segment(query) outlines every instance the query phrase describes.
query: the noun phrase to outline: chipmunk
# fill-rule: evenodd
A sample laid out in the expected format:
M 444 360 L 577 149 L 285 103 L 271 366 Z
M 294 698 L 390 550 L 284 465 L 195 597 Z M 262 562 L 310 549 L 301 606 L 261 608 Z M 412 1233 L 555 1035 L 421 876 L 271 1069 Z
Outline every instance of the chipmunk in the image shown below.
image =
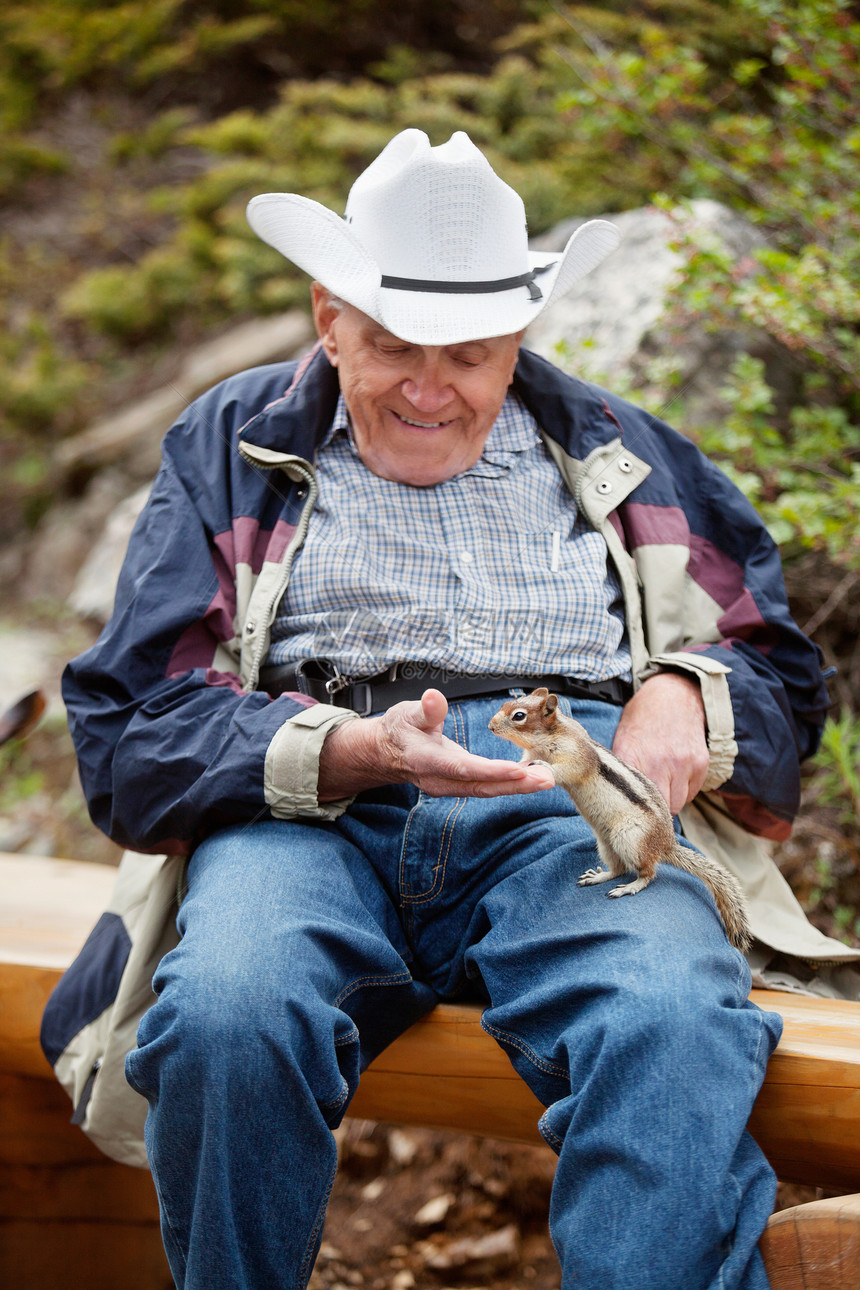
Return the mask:
M 621 876 L 626 870 L 636 875 L 634 880 L 607 893 L 612 897 L 632 895 L 644 889 L 655 877 L 657 862 L 669 863 L 703 880 L 712 892 L 731 943 L 743 951 L 751 941 L 744 896 L 734 876 L 715 860 L 681 845 L 675 835 L 668 805 L 653 782 L 592 739 L 581 724 L 558 711 L 558 697 L 541 686 L 527 696 L 506 701 L 488 723 L 491 731 L 525 749 L 522 761 L 549 765 L 557 784 L 565 789 L 595 834 L 599 856 L 607 868 L 588 869 L 578 880 L 579 885 L 595 885 Z

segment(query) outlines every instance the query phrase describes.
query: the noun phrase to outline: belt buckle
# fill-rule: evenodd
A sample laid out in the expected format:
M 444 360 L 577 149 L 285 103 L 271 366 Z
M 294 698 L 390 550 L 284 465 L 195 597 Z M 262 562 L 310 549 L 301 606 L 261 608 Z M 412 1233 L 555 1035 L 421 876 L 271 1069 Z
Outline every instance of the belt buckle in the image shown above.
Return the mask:
M 600 682 L 590 682 L 578 677 L 565 675 L 564 680 L 571 697 L 588 700 L 593 699 L 614 704 L 615 700 L 611 693 L 611 690 L 607 691 Z
M 325 690 L 329 697 L 333 699 L 336 695 L 349 686 L 349 680 L 340 671 L 336 664 L 327 660 L 320 660 L 324 665 L 331 670 L 333 674 L 329 678 L 325 680 Z

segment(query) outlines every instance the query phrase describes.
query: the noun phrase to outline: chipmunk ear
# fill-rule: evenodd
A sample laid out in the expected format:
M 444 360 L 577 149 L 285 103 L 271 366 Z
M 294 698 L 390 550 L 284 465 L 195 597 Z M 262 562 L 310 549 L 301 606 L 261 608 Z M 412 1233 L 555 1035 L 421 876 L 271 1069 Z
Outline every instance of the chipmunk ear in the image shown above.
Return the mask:
M 545 699 L 549 694 L 547 687 L 539 687 L 532 691 L 529 697 L 541 699 Z
M 547 696 L 544 705 L 544 713 L 548 715 L 552 713 L 557 709 L 558 703 L 558 695 L 546 692 Z

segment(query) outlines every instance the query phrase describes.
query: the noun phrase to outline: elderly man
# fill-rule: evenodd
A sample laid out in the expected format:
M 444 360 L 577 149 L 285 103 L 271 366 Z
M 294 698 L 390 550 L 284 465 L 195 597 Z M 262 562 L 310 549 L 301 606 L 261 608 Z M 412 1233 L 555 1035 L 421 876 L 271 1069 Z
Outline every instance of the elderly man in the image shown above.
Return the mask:
M 776 551 L 750 507 L 691 444 L 659 422 L 519 349 L 525 326 L 616 246 L 611 224 L 586 223 L 558 256 L 529 253 L 522 204 L 463 133 L 438 148 L 412 129 L 395 138 L 353 186 L 344 220 L 299 195 L 266 194 L 248 207 L 254 230 L 311 274 L 318 347 L 301 363 L 245 372 L 202 398 L 165 438 L 163 467 L 129 548 L 112 620 L 98 644 L 68 667 L 65 693 L 93 819 L 119 841 L 138 850 L 188 853 L 177 946 L 164 956 L 125 1072 L 149 1104 L 145 1143 L 159 1193 L 164 1239 L 176 1285 L 192 1290 L 306 1286 L 317 1252 L 336 1163 L 333 1135 L 367 1062 L 436 1001 L 470 993 L 485 1003 L 484 1024 L 546 1107 L 539 1128 L 559 1157 L 550 1220 L 566 1290 L 761 1290 L 769 1284 L 756 1245 L 774 1201 L 774 1175 L 745 1128 L 780 1022 L 748 1003 L 748 964 L 728 943 L 711 897 L 699 880 L 673 869 L 631 901 L 576 885 L 596 857 L 594 837 L 545 767 L 522 765 L 486 724 L 510 691 L 546 683 L 599 740 L 655 779 L 675 813 L 702 793 L 710 837 L 784 833 L 798 800 L 798 758 L 814 749 L 827 703 L 816 651 L 788 617 Z

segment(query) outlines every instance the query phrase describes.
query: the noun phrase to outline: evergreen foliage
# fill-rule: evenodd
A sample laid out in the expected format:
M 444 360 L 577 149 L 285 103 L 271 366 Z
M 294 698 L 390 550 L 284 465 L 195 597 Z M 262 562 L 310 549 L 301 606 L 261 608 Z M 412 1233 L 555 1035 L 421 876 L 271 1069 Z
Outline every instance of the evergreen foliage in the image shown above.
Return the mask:
M 683 217 L 677 225 L 688 268 L 675 302 L 675 324 L 764 328 L 792 360 L 796 374 L 791 400 L 770 388 L 761 359 L 742 354 L 727 386 L 725 418 L 700 432 L 706 450 L 720 456 L 764 514 L 787 554 L 812 546 L 849 568 L 860 566 L 857 500 L 860 477 L 860 126 L 855 89 L 860 29 L 848 0 L 685 0 L 562 6 L 510 2 L 503 17 L 530 18 L 500 42 L 491 71 L 451 66 L 471 16 L 480 29 L 488 6 L 459 0 L 460 36 L 432 50 L 441 10 L 430 3 L 416 44 L 385 43 L 402 28 L 384 20 L 391 7 L 374 7 L 375 38 L 354 33 L 371 9 L 365 0 L 339 6 L 259 0 L 247 8 L 214 0 L 96 3 L 92 0 L 40 0 L 4 10 L 0 82 L 0 117 L 8 127 L 0 170 L 14 214 L 0 243 L 0 394 L 7 439 L 71 432 L 100 411 L 145 357 L 158 364 L 175 344 L 239 317 L 284 309 L 307 298 L 303 277 L 249 232 L 244 205 L 256 191 L 298 190 L 338 210 L 353 179 L 398 128 L 417 125 L 438 142 L 465 128 L 525 200 L 532 233 L 572 214 L 591 215 L 643 204 L 662 192 L 673 210 L 678 199 L 712 196 L 745 213 L 762 229 L 764 247 L 743 264 L 733 263 L 724 248 L 685 240 Z M 264 99 L 225 73 L 245 61 L 254 75 L 264 50 L 305 48 L 303 68 L 313 70 L 324 30 L 329 63 L 349 70 L 361 46 L 361 75 L 266 81 Z M 99 132 L 94 159 L 77 155 L 62 131 L 39 131 L 46 103 L 67 98 Z M 70 225 L 56 239 L 27 237 L 26 210 L 87 181 Z M 154 110 L 141 115 L 115 110 L 118 82 L 143 87 Z M 209 111 L 198 93 L 200 76 L 221 81 L 230 111 Z M 652 392 L 658 403 L 679 395 L 664 367 Z M 39 476 L 30 450 L 17 474 L 31 482 Z
M 860 570 L 860 108 L 856 93 L 856 69 L 860 60 L 860 27 L 847 0 L 733 0 L 731 8 L 750 38 L 748 55 L 726 68 L 657 26 L 640 29 L 638 49 L 611 47 L 570 17 L 579 40 L 568 59 L 580 82 L 564 96 L 563 105 L 576 132 L 616 136 L 622 149 L 657 147 L 667 168 L 674 157 L 678 170 L 673 195 L 716 197 L 760 226 L 764 245 L 745 262 L 736 263 L 726 248 L 688 235 L 681 217 L 678 242 L 687 260 L 672 319 L 680 334 L 695 322 L 748 334 L 763 328 L 794 367 L 793 391 L 788 402 L 767 384 L 764 361 L 746 352 L 738 358 L 725 392 L 725 418 L 700 434 L 703 447 L 726 466 L 766 518 L 786 557 L 806 547 L 823 550 L 838 564 Z M 673 396 L 671 373 L 662 372 L 650 397 L 659 405 Z
M 767 335 L 791 369 L 790 388 L 776 385 L 751 338 L 725 383 L 723 416 L 695 433 L 761 510 L 799 585 L 810 568 L 809 621 L 819 627 L 837 607 L 843 624 L 829 646 L 842 665 L 836 693 L 856 711 L 859 689 L 860 573 L 860 113 L 856 89 L 860 36 L 857 6 L 848 0 L 609 0 L 567 5 L 545 0 L 232 0 L 11 0 L 0 13 L 0 468 L 4 470 L 6 531 L 34 522 L 54 497 L 50 445 L 130 397 L 170 379 L 177 350 L 240 318 L 307 304 L 307 283 L 280 256 L 252 235 L 243 216 L 247 198 L 265 190 L 299 191 L 339 210 L 354 178 L 398 129 L 417 125 L 436 143 L 465 128 L 524 199 L 533 234 L 569 216 L 603 215 L 656 201 L 673 214 L 686 267 L 665 326 L 729 328 L 739 338 Z M 858 856 L 857 720 L 848 707 L 828 728 L 810 795 L 839 815 L 813 889 L 796 886 L 806 904 L 827 911 L 824 925 L 860 937 L 860 894 L 846 886 Z M 761 233 L 761 249 L 740 262 L 688 230 L 683 201 L 712 197 L 747 215 Z M 685 428 L 680 375 L 665 358 L 627 391 Z

